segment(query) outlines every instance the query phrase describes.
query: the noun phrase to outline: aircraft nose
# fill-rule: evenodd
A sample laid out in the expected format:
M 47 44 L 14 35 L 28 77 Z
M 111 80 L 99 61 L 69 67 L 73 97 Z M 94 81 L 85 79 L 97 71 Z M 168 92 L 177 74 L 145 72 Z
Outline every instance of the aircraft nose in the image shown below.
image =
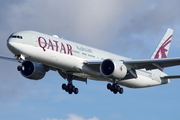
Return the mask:
M 15 49 L 14 43 L 11 37 L 11 35 L 7 40 L 7 46 L 10 51 L 13 52 Z
M 11 34 L 7 40 L 7 46 L 10 51 L 14 53 L 18 52 L 19 50 L 18 42 L 19 43 L 21 43 L 23 38 L 22 37 L 22 36 L 17 35 L 13 34 L 12 35 Z
M 7 40 L 7 44 L 8 48 L 14 47 L 13 46 L 13 42 L 15 42 L 15 40 L 13 40 L 13 38 L 14 34 L 11 34 Z
M 10 35 L 8 39 L 7 40 L 7 44 L 8 48 L 12 46 L 11 44 L 12 42 L 11 36 L 12 38 L 13 35 L 14 34 Z

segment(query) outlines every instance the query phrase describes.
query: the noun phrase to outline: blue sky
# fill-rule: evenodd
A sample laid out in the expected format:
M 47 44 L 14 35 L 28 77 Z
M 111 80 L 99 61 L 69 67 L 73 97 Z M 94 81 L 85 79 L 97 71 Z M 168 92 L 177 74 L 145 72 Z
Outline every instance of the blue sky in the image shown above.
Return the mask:
M 84 44 L 135 59 L 144 59 L 150 57 L 160 40 L 168 28 L 174 29 L 174 34 L 169 57 L 179 57 L 180 45 L 180 7 L 179 9 L 180 1 L 176 0 L 145 0 L 140 0 L 136 1 L 130 0 L 115 0 L 111 1 L 107 0 L 78 0 L 74 1 L 60 0 L 8 0 L 4 1 L 0 1 L 0 34 L 1 38 L 0 43 L 0 54 L 6 56 L 13 57 L 13 54 L 6 48 L 6 39 L 14 32 L 25 30 L 33 30 L 53 35 L 55 34 L 66 39 Z M 52 71 L 47 73 L 45 77 L 39 81 L 29 80 L 23 77 L 16 69 L 18 63 L 1 60 L 0 68 L 0 119 L 7 120 L 94 120 L 115 120 L 119 119 L 128 120 L 160 120 L 179 119 L 180 97 L 179 93 L 180 89 L 180 79 L 171 80 L 171 84 L 149 88 L 137 89 L 132 89 L 124 87 L 125 91 L 123 95 L 114 95 L 106 89 L 107 82 L 101 82 L 88 80 L 88 84 L 76 81 L 73 83 L 78 87 L 80 91 L 78 95 L 69 95 L 61 89 L 61 85 L 67 82 L 56 72 Z M 180 66 L 165 69 L 165 72 L 170 75 L 176 75 L 180 74 Z

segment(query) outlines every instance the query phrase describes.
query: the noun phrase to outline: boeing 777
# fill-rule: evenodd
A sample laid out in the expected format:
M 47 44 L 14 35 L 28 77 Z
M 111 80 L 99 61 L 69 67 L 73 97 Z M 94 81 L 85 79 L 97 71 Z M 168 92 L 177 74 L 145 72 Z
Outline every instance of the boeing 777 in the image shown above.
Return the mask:
M 17 69 L 23 77 L 34 80 L 38 80 L 42 79 L 49 70 L 59 71 L 57 72 L 65 79 L 67 79 L 67 84 L 62 84 L 62 89 L 71 94 L 73 93 L 78 94 L 79 90 L 73 84 L 73 80 L 75 80 L 87 82 L 87 79 L 102 81 L 108 81 L 107 89 L 111 91 L 115 94 L 119 93 L 122 94 L 123 90 L 122 86 L 133 88 L 141 88 L 155 86 L 170 83 L 170 79 L 176 78 L 180 78 L 180 76 L 169 76 L 163 72 L 164 68 L 172 66 L 180 65 L 180 58 L 167 58 L 168 53 L 173 33 L 173 29 L 168 29 L 164 36 L 155 50 L 153 54 L 150 59 L 146 59 L 134 60 L 97 49 L 60 38 L 56 36 L 47 35 L 39 32 L 31 31 L 23 31 L 14 33 L 8 38 L 7 42 L 7 46 L 12 53 L 16 56 L 13 58 L 1 56 L 1 59 L 16 61 L 20 63 Z

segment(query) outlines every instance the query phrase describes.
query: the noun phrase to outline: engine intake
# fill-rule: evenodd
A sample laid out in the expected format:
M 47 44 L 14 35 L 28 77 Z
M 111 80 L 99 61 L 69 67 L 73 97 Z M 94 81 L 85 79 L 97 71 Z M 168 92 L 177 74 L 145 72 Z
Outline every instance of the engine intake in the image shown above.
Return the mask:
M 127 73 L 127 68 L 123 63 L 122 61 L 113 60 L 109 59 L 107 59 L 103 61 L 100 66 L 100 71 L 103 76 L 108 77 L 115 79 L 121 79 L 125 77 Z
M 45 76 L 46 72 L 46 70 L 44 66 L 43 64 L 42 66 L 42 64 L 30 61 L 24 61 L 21 66 L 18 66 L 18 70 L 21 72 L 22 76 L 23 76 L 29 79 L 37 80 L 41 79 Z

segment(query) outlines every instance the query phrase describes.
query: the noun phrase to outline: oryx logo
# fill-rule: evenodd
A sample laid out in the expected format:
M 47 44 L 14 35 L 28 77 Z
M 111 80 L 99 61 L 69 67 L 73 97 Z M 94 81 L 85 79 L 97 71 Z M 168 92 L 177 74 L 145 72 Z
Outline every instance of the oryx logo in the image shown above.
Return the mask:
M 169 45 L 171 41 L 172 35 L 161 45 L 161 46 L 158 50 L 154 58 L 156 59 L 161 58 L 167 58 L 167 53 L 165 52 L 168 52 L 168 49 L 166 49 L 166 45 L 167 47 Z
M 121 65 L 120 70 L 121 72 L 123 69 Z

